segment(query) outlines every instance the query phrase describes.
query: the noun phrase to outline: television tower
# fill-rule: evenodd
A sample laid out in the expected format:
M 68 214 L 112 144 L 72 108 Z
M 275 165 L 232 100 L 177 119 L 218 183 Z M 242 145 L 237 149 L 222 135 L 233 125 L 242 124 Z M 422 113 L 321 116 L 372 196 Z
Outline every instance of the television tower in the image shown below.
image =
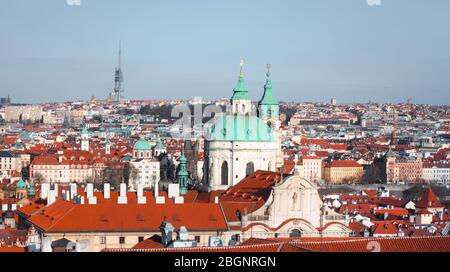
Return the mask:
M 121 49 L 121 40 L 119 43 L 118 63 L 118 67 L 116 68 L 115 69 L 115 85 L 113 93 L 113 101 L 118 103 L 120 102 L 121 94 L 125 91 L 122 89 L 123 75 L 121 65 L 122 52 Z

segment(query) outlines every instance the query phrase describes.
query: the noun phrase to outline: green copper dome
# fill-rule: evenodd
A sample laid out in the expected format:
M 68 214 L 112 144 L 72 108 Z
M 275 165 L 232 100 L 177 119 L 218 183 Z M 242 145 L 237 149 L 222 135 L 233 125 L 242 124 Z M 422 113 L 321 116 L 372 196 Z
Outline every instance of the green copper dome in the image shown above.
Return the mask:
M 156 150 L 165 150 L 166 148 L 166 146 L 161 142 L 162 141 L 158 139 L 157 143 L 154 148 Z
M 26 189 L 27 186 L 22 177 L 21 177 L 19 181 L 16 185 L 16 189 Z
M 137 141 L 134 145 L 133 149 L 136 150 L 151 150 L 151 146 L 150 146 L 149 142 L 143 139 L 141 139 Z
M 88 129 L 85 127 L 84 127 L 81 132 L 81 134 L 89 134 Z
M 210 129 L 207 138 L 210 141 L 239 141 L 252 142 L 250 141 L 259 142 L 273 142 L 275 138 L 271 129 L 258 117 L 250 115 L 225 115 L 227 116 L 220 117 Z

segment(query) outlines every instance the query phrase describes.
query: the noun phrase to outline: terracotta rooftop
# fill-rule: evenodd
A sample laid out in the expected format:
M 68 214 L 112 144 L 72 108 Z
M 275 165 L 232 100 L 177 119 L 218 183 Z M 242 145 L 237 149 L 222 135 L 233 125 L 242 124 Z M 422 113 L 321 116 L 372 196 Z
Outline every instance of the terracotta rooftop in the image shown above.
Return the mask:
M 439 201 L 434 193 L 431 188 L 428 188 L 422 195 L 418 202 L 416 203 L 416 207 L 421 208 L 442 208 L 444 207 Z
M 21 208 L 16 212 L 26 215 L 32 212 L 32 215 L 27 220 L 36 227 L 47 232 L 72 232 L 95 231 L 159 231 L 159 227 L 165 217 L 176 228 L 184 226 L 189 230 L 226 230 L 227 226 L 224 215 L 219 204 L 211 203 L 193 203 L 175 204 L 170 199 L 166 199 L 166 204 L 156 204 L 155 200 L 151 192 L 144 193 L 147 199 L 147 204 L 138 204 L 136 198 L 136 194 L 131 192 L 127 193 L 128 199 L 128 204 L 117 204 L 118 192 L 111 192 L 111 199 L 104 199 L 101 193 L 97 192 L 93 194 L 98 197 L 97 204 L 76 204 L 70 201 L 58 200 L 50 206 L 38 208 L 32 205 Z

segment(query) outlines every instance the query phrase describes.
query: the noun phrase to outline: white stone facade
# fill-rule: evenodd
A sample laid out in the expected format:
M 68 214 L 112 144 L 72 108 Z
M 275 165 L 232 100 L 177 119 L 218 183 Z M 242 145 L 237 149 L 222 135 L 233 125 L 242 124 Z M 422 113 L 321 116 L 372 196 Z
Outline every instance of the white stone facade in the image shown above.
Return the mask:
M 247 173 L 247 166 L 253 163 L 253 170 L 264 170 L 275 171 L 276 167 L 277 151 L 277 142 L 241 142 L 219 141 L 213 141 L 211 142 L 206 142 L 205 149 L 206 154 L 204 167 L 209 183 L 211 190 L 224 190 L 236 184 L 251 173 Z M 224 162 L 227 162 L 228 174 L 228 182 L 225 184 L 222 179 L 222 170 Z
M 160 179 L 160 162 L 156 160 L 150 159 L 141 159 L 139 160 L 133 160 L 129 163 L 137 170 L 137 179 L 130 179 L 130 186 L 135 189 L 139 183 L 145 187 L 143 188 L 152 188 L 159 183 Z

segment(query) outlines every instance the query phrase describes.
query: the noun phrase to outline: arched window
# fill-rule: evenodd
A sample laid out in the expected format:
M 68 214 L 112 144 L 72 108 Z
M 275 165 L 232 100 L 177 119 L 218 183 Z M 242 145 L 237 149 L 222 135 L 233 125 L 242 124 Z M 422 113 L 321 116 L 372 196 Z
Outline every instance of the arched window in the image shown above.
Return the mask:
M 269 160 L 268 165 L 268 169 L 266 170 L 271 171 L 271 163 Z
M 244 114 L 245 110 L 245 104 L 242 104 L 242 111 Z
M 221 185 L 228 185 L 228 164 L 225 160 L 222 164 L 221 171 Z
M 246 169 L 246 176 L 248 176 L 252 174 L 253 174 L 254 170 L 254 164 L 253 162 L 249 162 L 248 164 L 247 162 Z
M 292 238 L 296 238 L 301 237 L 301 231 L 297 229 L 293 229 L 290 233 L 290 237 Z

